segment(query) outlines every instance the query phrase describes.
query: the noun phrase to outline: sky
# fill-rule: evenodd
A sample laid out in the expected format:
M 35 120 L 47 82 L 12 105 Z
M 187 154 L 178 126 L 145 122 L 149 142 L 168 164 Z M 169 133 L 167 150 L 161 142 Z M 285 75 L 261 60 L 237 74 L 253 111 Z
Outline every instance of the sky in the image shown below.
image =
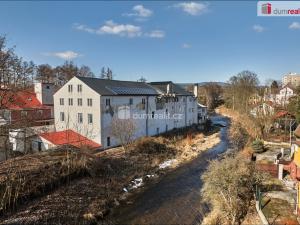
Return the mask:
M 37 64 L 48 64 L 55 66 L 63 64 L 65 60 L 72 60 L 77 66 L 86 65 L 90 67 L 94 73 L 99 74 L 103 66 L 110 66 L 117 80 L 136 80 L 143 76 L 149 81 L 160 81 L 169 80 L 186 83 L 194 82 L 220 81 L 225 82 L 232 76 L 243 70 L 250 70 L 258 74 L 261 84 L 268 79 L 280 80 L 283 75 L 289 72 L 300 72 L 300 17 L 257 17 L 256 1 L 193 1 L 97 1 L 18 1 L 0 1 L 0 35 L 6 34 L 9 46 L 16 46 L 16 53 L 26 60 L 32 60 Z

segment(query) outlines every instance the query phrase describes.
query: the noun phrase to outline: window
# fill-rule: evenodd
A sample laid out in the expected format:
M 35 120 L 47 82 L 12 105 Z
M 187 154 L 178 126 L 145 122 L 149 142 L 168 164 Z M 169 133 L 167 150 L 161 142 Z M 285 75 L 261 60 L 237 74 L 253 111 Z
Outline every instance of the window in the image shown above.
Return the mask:
M 156 130 L 158 136 L 159 132 L 159 126 Z
M 38 112 L 37 112 L 39 117 L 42 117 L 43 113 L 43 110 L 38 110 Z
M 71 98 L 68 99 L 69 106 L 73 106 L 73 99 Z
M 146 103 L 145 101 L 145 98 L 142 98 L 142 108 L 144 111 Z
M 80 84 L 78 85 L 77 86 L 77 90 L 78 92 L 82 92 L 82 85 Z
M 168 114 L 168 109 L 166 109 L 166 114 Z
M 60 105 L 64 105 L 64 98 L 60 98 Z
M 50 89 L 50 86 L 48 85 L 47 84 L 46 89 Z
M 27 115 L 27 111 L 21 111 L 21 117 L 26 117 Z
M 111 142 L 110 144 L 110 137 L 107 137 L 107 146 L 110 146 Z
M 106 99 L 106 106 L 110 106 L 110 99 Z
M 152 113 L 151 118 L 155 118 L 154 117 L 155 112 L 153 110 Z
M 73 90 L 73 86 L 72 85 L 68 85 L 68 91 L 71 93 Z
M 131 97 L 129 100 L 129 104 L 132 105 L 133 105 L 133 99 Z
M 82 113 L 78 113 L 78 123 L 82 123 L 83 121 L 83 117 Z
M 88 124 L 92 124 L 93 122 L 93 114 L 88 114 Z
M 65 121 L 65 116 L 64 112 L 60 112 L 60 121 L 63 121 L 61 122 Z
M 77 100 L 78 106 L 82 106 L 82 98 L 78 98 Z
M 88 106 L 92 106 L 92 99 L 90 98 L 87 99 L 87 104 Z

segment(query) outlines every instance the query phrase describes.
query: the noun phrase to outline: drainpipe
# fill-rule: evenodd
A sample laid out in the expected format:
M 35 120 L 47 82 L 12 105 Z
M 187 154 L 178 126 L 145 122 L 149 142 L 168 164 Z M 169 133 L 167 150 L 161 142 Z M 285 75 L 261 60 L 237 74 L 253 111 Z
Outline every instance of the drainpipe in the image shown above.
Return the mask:
M 187 108 L 188 102 L 187 104 L 188 100 L 188 98 L 186 95 L 185 109 L 185 128 L 187 125 Z
M 148 125 L 149 119 L 148 117 L 149 113 L 148 115 L 149 111 L 149 96 L 147 96 L 146 99 L 146 136 L 148 136 Z

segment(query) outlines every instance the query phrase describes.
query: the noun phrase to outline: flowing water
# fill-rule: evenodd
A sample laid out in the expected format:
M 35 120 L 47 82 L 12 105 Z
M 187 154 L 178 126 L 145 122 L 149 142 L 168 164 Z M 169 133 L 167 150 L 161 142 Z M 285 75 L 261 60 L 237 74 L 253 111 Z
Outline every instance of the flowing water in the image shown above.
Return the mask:
M 198 224 L 202 221 L 203 213 L 207 211 L 207 206 L 201 202 L 201 196 L 200 192 L 202 185 L 200 177 L 206 169 L 209 160 L 217 158 L 219 154 L 225 152 L 228 148 L 228 141 L 227 132 L 228 126 L 221 128 L 220 136 L 221 142 L 216 146 L 204 152 L 192 161 L 179 167 L 163 176 L 159 181 L 146 187 L 144 191 L 136 195 L 131 205 L 122 205 L 113 212 L 110 218 L 113 224 L 129 224 L 133 225 L 142 224 L 154 225 L 183 224 Z M 229 122 L 226 118 L 218 116 L 212 117 L 213 123 L 229 124 Z

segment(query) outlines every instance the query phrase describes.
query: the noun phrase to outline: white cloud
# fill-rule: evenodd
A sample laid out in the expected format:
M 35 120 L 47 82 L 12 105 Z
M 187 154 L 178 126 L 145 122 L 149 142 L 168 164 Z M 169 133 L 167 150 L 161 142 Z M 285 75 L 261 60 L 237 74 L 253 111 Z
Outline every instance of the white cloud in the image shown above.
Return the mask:
M 300 29 L 300 23 L 298 22 L 294 22 L 289 25 L 289 29 Z
M 74 28 L 81 31 L 85 31 L 89 33 L 95 33 L 96 31 L 96 30 L 85 25 L 76 23 L 74 25 L 73 23 L 73 28 Z
M 253 29 L 255 32 L 259 32 L 259 33 L 264 31 L 265 29 L 263 26 L 259 25 L 255 25 L 254 24 Z
M 82 55 L 76 52 L 72 51 L 65 51 L 63 52 L 58 52 L 44 53 L 44 55 L 48 56 L 52 56 L 60 58 L 66 60 L 70 60 L 80 57 L 78 56 L 82 56 Z
M 154 30 L 148 33 L 145 33 L 146 38 L 147 37 L 154 38 L 164 38 L 165 36 L 165 32 L 161 30 Z
M 87 32 L 92 34 L 105 35 L 105 34 L 116 35 L 124 37 L 131 37 L 131 38 L 135 37 L 139 37 L 160 38 L 164 38 L 165 36 L 165 32 L 161 30 L 155 30 L 148 32 L 143 32 L 141 27 L 130 24 L 118 24 L 111 20 L 107 21 L 106 21 L 104 25 L 97 29 L 92 28 L 82 24 L 77 24 L 77 23 L 73 25 L 73 28 L 77 30 Z
M 137 26 L 130 24 L 119 24 L 115 23 L 111 20 L 107 21 L 106 20 L 105 25 L 104 25 L 98 29 L 96 33 L 99 34 L 109 34 L 122 36 L 133 37 L 137 37 L 142 35 L 141 28 L 138 26 Z
M 142 17 L 145 18 L 150 17 L 153 13 L 153 11 L 144 7 L 143 5 L 135 5 L 132 9 L 133 13 L 126 13 L 123 15 L 128 16 Z
M 182 49 L 183 48 L 187 49 L 193 47 L 189 44 L 185 43 L 182 45 Z
M 182 9 L 185 12 L 189 14 L 194 16 L 202 14 L 206 12 L 207 12 L 208 8 L 208 4 L 207 3 L 193 2 L 184 2 L 176 4 L 175 3 L 174 7 Z

